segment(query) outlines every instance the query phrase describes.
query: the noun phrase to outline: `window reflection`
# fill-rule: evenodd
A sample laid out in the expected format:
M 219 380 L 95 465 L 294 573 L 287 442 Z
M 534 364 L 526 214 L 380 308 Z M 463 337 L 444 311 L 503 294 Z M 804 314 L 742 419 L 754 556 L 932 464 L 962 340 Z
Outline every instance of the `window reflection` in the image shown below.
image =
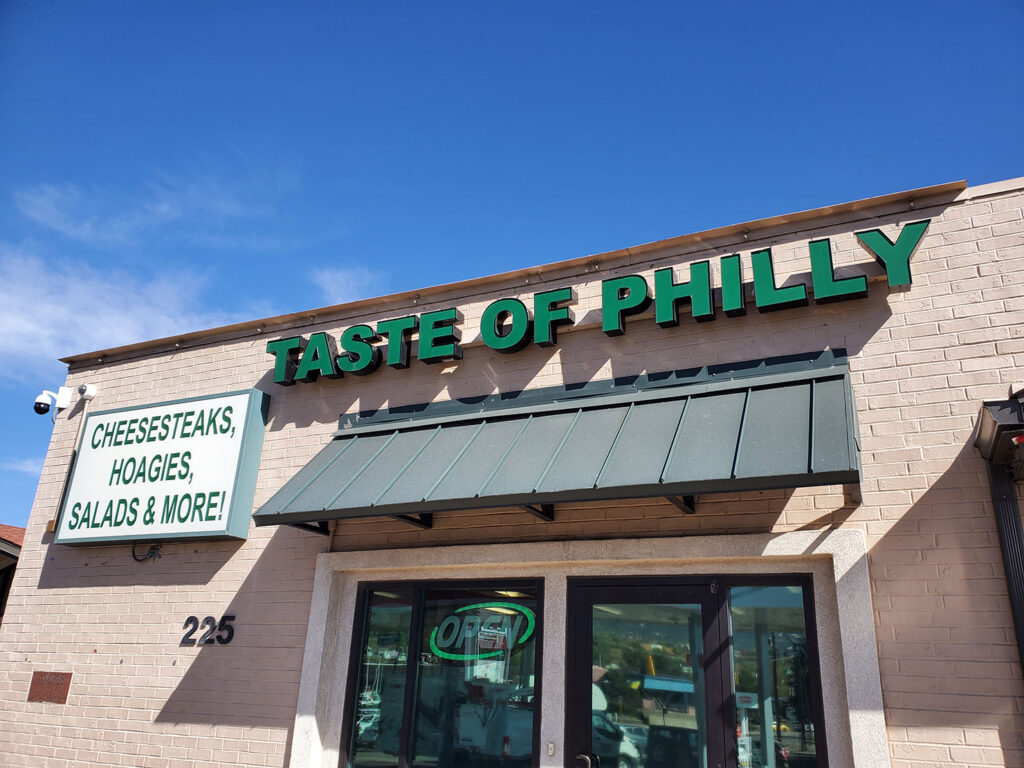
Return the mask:
M 533 752 L 535 663 L 537 603 L 535 590 L 497 590 L 434 589 L 426 592 L 415 725 L 415 766 L 530 766 Z
M 732 647 L 733 690 L 735 698 L 738 763 L 740 768 L 799 768 L 816 765 L 810 674 L 804 613 L 804 593 L 800 586 L 745 586 L 729 588 Z
M 705 683 L 699 660 L 702 653 L 702 621 L 700 604 L 661 604 L 619 603 L 593 605 L 592 696 L 591 744 L 602 765 L 618 768 L 701 768 L 706 765 Z
M 354 723 L 351 768 L 380 768 L 397 766 L 402 723 L 402 713 L 404 701 L 412 602 L 411 590 L 372 591 L 368 599 L 369 607 L 359 673 L 358 690 Z

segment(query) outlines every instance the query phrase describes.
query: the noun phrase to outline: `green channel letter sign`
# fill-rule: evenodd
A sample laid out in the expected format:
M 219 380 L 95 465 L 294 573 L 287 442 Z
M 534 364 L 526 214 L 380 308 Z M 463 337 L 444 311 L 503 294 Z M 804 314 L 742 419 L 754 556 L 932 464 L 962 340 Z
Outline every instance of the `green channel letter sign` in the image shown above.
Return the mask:
M 377 322 L 376 327 L 364 324 L 347 328 L 337 341 L 326 333 L 313 333 L 308 339 L 298 336 L 269 341 L 266 351 L 274 357 L 274 383 L 286 386 L 318 379 L 370 374 L 384 364 L 394 368 L 407 368 L 413 355 L 413 335 L 417 338 L 415 357 L 426 364 L 462 359 L 461 336 L 462 315 L 455 307 Z M 812 300 L 819 304 L 868 296 L 868 283 L 865 274 L 836 278 L 829 238 L 809 242 L 810 284 L 800 282 L 778 286 L 771 248 L 751 252 L 746 260 L 739 252 L 718 258 L 721 296 L 717 306 L 728 317 L 746 314 L 749 299 L 744 274 L 752 275 L 752 302 L 758 311 L 766 312 L 807 305 Z M 647 311 L 653 303 L 656 324 L 665 328 L 679 325 L 681 308 L 688 305 L 690 317 L 699 323 L 716 319 L 716 306 L 710 259 L 690 263 L 686 280 L 671 267 L 655 270 L 652 283 L 642 275 L 623 275 L 601 281 L 602 331 L 611 337 L 625 334 L 627 317 Z M 575 289 L 563 288 L 534 294 L 531 302 L 512 297 L 497 299 L 483 310 L 479 337 L 488 348 L 504 353 L 514 353 L 532 345 L 555 346 L 559 327 L 574 325 Z M 884 269 L 890 288 L 911 285 L 910 261 L 929 224 L 929 219 L 905 224 L 894 243 L 879 229 L 854 233 L 858 241 Z
M 270 396 L 256 389 L 96 413 L 87 417 L 61 513 L 55 541 L 65 545 L 99 544 L 120 541 L 155 541 L 169 539 L 246 539 L 248 530 Z
M 431 630 L 429 641 L 430 651 L 439 657 L 451 661 L 471 661 L 503 657 L 517 646 L 524 645 L 533 635 L 536 623 L 535 613 L 531 609 L 516 603 L 499 601 L 473 604 L 456 609 Z

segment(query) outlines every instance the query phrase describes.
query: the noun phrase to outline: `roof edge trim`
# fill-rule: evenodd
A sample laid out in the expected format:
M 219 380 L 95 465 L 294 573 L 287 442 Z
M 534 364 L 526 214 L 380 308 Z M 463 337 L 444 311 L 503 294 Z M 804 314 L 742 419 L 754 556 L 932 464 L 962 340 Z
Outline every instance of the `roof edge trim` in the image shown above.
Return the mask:
M 660 249 L 677 247 L 752 233 L 775 227 L 798 224 L 820 218 L 858 212 L 905 201 L 921 201 L 927 198 L 949 197 L 949 202 L 971 198 L 973 189 L 984 195 L 1024 187 L 1024 177 L 969 189 L 965 180 L 961 180 L 739 223 L 614 250 L 500 273 L 308 310 L 252 320 L 63 357 L 58 360 L 70 366 L 103 363 L 112 358 L 120 360 L 159 352 L 170 351 L 216 339 L 225 340 L 329 321 L 372 307 L 428 303 L 433 297 L 456 291 L 471 292 L 489 285 L 529 278 L 533 281 L 546 273 L 584 267 L 592 263 L 633 256 Z

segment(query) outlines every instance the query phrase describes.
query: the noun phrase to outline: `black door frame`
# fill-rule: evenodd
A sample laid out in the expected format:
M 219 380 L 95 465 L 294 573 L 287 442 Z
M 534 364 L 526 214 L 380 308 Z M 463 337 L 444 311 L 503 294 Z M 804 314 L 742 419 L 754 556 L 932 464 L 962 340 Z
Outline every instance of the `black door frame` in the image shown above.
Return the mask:
M 400 580 L 378 580 L 359 582 L 357 586 L 356 613 L 351 636 L 339 759 L 339 766 L 349 767 L 355 733 L 356 695 L 363 648 L 369 630 L 368 611 L 371 592 L 393 590 L 407 590 L 411 592 L 410 636 L 403 706 L 403 720 L 397 764 L 398 768 L 415 768 L 412 752 L 414 735 L 410 719 L 414 714 L 419 692 L 419 660 L 422 649 L 422 628 L 426 592 L 433 589 L 533 589 L 536 593 L 537 610 L 535 633 L 535 673 L 532 754 L 532 767 L 540 764 L 540 709 L 542 700 L 544 605 L 544 578 L 494 578 L 481 578 Z
M 720 632 L 722 625 L 720 614 L 724 602 L 718 599 L 719 586 L 717 580 L 707 577 L 681 577 L 597 578 L 568 578 L 567 629 L 567 674 L 565 740 L 565 764 L 567 768 L 579 768 L 583 764 L 575 757 L 591 739 L 591 710 L 582 704 L 591 697 L 592 663 L 591 653 L 592 643 L 591 606 L 597 603 L 663 603 L 696 604 L 701 606 L 703 652 L 700 661 L 704 674 L 708 757 L 710 766 L 725 765 L 725 723 L 729 722 L 721 708 L 732 705 L 730 699 L 721 695 L 727 682 L 722 676 L 723 642 Z
M 581 704 L 590 698 L 592 631 L 590 606 L 595 602 L 701 603 L 704 628 L 703 664 L 709 768 L 737 768 L 738 751 L 735 733 L 736 712 L 732 684 L 732 638 L 729 632 L 729 613 L 728 588 L 742 586 L 800 586 L 803 591 L 804 614 L 815 739 L 816 763 L 819 768 L 826 768 L 828 760 L 814 602 L 813 575 L 809 573 L 780 573 L 776 574 L 728 574 L 689 576 L 596 577 L 568 577 L 567 599 L 565 759 L 564 768 L 582 768 L 575 756 L 590 737 L 590 714 Z M 585 685 L 585 696 L 579 689 Z

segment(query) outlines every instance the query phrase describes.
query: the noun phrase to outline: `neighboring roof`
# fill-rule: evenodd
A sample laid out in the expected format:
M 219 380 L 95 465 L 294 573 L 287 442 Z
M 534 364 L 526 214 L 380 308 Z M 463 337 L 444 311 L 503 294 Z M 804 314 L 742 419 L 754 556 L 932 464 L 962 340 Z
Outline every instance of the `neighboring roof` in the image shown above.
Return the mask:
M 838 365 L 823 368 L 569 398 L 538 405 L 372 424 L 339 430 L 336 437 L 253 515 L 256 525 L 307 523 L 356 517 L 425 515 L 446 510 L 549 505 L 567 501 L 604 500 L 838 484 L 859 481 L 859 456 L 848 368 Z
M 433 297 L 457 291 L 468 293 L 485 290 L 487 286 L 526 278 L 530 283 L 548 273 L 574 268 L 582 269 L 595 263 L 610 262 L 668 248 L 684 248 L 731 239 L 744 240 L 760 231 L 783 227 L 792 227 L 828 217 L 845 216 L 903 205 L 911 209 L 988 194 L 995 194 L 1024 187 L 1024 177 L 970 188 L 963 180 L 925 187 L 731 225 L 607 252 L 461 281 L 294 313 L 249 321 L 60 358 L 62 362 L 72 365 L 101 362 L 193 346 L 215 340 L 221 341 L 266 333 L 358 313 L 365 309 L 428 303 Z
M 0 540 L 6 541 L 19 547 L 23 547 L 24 538 L 26 529 L 21 527 L 0 524 Z

